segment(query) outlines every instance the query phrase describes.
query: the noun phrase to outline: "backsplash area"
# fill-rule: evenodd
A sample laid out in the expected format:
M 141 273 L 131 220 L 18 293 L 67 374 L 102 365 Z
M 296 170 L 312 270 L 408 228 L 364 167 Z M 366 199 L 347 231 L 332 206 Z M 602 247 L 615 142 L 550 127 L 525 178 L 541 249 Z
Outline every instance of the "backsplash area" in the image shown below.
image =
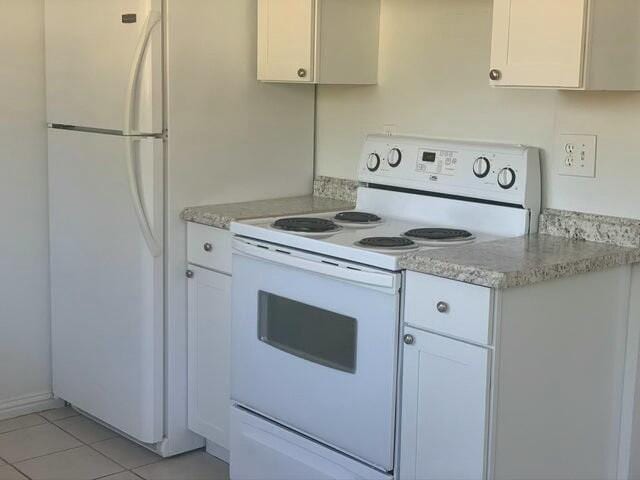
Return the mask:
M 355 179 L 362 141 L 367 133 L 383 131 L 388 124 L 394 132 L 435 137 L 463 138 L 527 144 L 543 148 L 543 206 L 549 208 L 640 219 L 640 190 L 637 185 L 640 174 L 640 138 L 637 134 L 640 123 L 640 93 L 620 92 L 561 92 L 552 90 L 498 89 L 490 87 L 488 77 L 491 34 L 491 0 L 382 0 L 382 11 L 379 85 L 367 87 L 337 86 L 320 86 L 318 92 L 317 171 L 319 175 Z M 557 159 L 552 155 L 557 135 L 563 133 L 595 134 L 599 137 L 596 179 L 557 175 Z
M 358 181 L 331 177 L 318 176 L 314 182 L 314 196 L 323 198 L 327 198 L 355 203 L 357 194 Z

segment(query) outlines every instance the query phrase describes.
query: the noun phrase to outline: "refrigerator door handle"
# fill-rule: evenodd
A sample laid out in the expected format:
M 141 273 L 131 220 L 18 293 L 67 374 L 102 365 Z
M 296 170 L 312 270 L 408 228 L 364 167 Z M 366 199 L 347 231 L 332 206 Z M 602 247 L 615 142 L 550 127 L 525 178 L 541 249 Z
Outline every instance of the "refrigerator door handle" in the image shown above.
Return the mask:
M 127 163 L 127 168 L 130 191 L 137 220 L 149 251 L 153 257 L 159 257 L 162 253 L 162 247 L 160 243 L 156 238 L 154 234 L 145 208 L 143 204 L 140 188 L 139 189 L 138 169 L 136 163 L 136 145 L 141 139 L 138 137 L 126 137 Z
M 128 85 L 125 102 L 123 132 L 124 135 L 136 135 L 137 133 L 132 128 L 135 118 L 135 110 L 136 88 L 145 53 L 154 28 L 161 22 L 162 16 L 159 11 L 151 10 L 143 26 L 142 32 L 135 50 L 134 59 L 133 63 L 131 67 Z

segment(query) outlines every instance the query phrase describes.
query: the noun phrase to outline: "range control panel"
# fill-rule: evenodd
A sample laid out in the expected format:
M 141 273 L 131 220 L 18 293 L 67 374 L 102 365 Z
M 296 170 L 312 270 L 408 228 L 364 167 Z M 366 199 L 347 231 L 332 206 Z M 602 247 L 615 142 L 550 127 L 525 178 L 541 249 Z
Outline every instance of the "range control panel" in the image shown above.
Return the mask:
M 359 180 L 363 182 L 483 200 L 516 205 L 526 208 L 539 209 L 541 195 L 540 174 L 540 153 L 538 148 L 517 145 L 433 139 L 403 136 L 371 135 L 366 140 L 359 168 Z

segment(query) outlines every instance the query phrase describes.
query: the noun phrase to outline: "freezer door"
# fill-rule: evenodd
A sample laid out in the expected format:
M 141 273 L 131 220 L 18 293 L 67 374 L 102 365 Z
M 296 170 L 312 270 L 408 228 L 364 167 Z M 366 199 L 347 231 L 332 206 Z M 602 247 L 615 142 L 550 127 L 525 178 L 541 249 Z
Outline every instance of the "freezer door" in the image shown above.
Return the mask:
M 163 210 L 163 145 L 160 139 L 142 139 L 134 143 L 133 171 L 138 190 L 131 189 L 128 164 L 128 141 L 125 137 L 49 129 L 50 219 L 53 370 L 54 394 L 142 442 L 155 443 L 163 438 L 163 256 L 154 256 L 143 234 L 136 211 L 133 193 L 137 192 L 153 233 L 162 232 Z
M 161 0 L 47 0 L 45 4 L 46 40 L 47 114 L 48 123 L 118 131 L 125 131 L 130 118 L 130 129 L 145 133 L 162 133 L 162 43 Z

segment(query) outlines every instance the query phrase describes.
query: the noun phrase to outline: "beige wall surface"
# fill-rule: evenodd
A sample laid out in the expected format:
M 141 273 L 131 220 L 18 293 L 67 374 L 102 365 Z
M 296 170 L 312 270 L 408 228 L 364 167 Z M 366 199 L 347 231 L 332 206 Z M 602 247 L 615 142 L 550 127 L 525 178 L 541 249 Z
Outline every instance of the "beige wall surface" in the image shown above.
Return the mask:
M 51 394 L 48 264 L 47 155 L 46 144 L 43 18 L 44 0 L 0 0 L 0 223 L 2 227 L 0 237 L 0 416 L 10 414 L 11 407 L 35 402 Z
M 491 31 L 491 0 L 383 0 L 382 11 L 379 85 L 370 87 L 332 86 L 318 87 L 318 144 L 317 174 L 354 179 L 364 135 L 382 131 L 384 125 L 394 124 L 398 133 L 530 144 L 543 148 L 543 204 L 547 207 L 640 218 L 640 92 L 562 92 L 550 90 L 496 89 L 488 85 Z M 553 150 L 558 133 L 582 133 L 598 135 L 597 175 L 595 179 L 559 176 Z

